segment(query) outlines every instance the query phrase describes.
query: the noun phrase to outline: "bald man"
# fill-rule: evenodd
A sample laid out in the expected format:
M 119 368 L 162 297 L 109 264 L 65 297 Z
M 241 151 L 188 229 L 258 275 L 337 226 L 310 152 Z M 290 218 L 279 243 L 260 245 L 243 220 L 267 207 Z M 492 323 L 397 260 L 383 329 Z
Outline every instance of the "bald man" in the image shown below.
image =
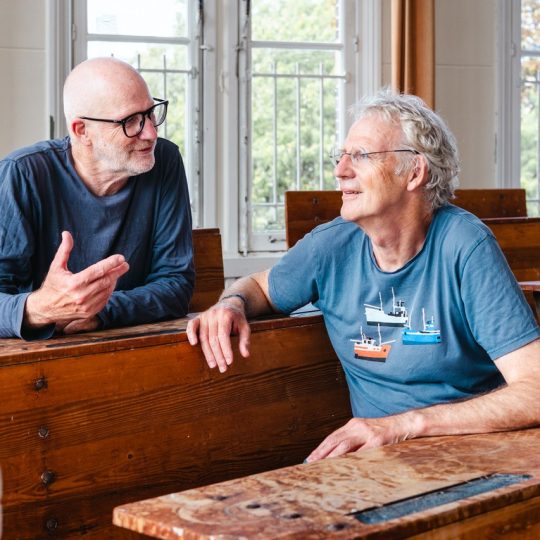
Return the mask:
M 79 64 L 67 78 L 64 88 L 64 108 L 69 136 L 62 140 L 48 140 L 14 152 L 0 162 L 0 337 L 20 337 L 24 339 L 50 338 L 55 332 L 71 333 L 150 322 L 183 316 L 187 311 L 194 284 L 191 236 L 191 217 L 187 184 L 182 159 L 176 145 L 157 136 L 157 128 L 165 120 L 168 102 L 152 97 L 144 80 L 130 65 L 113 58 L 97 58 Z

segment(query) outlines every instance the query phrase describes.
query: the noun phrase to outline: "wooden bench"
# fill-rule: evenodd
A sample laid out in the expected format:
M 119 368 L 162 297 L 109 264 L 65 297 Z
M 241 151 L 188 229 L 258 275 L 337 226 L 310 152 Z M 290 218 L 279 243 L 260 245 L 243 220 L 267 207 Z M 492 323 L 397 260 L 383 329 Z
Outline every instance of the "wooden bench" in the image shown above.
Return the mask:
M 114 510 L 115 524 L 161 539 L 192 540 L 213 538 L 274 539 L 296 538 L 389 539 L 413 538 L 417 540 L 520 538 L 540 538 L 540 456 L 537 450 L 540 440 L 540 428 L 515 432 L 417 439 L 309 464 L 299 465 L 122 506 Z
M 193 236 L 194 264 L 196 274 L 194 292 L 190 304 L 190 312 L 199 312 L 205 310 L 216 302 L 224 287 L 224 271 L 220 231 L 216 228 L 208 228 L 206 229 L 193 229 Z
M 496 218 L 483 220 L 490 228 L 494 234 L 507 260 L 512 271 L 519 282 L 534 281 L 540 280 L 540 218 Z M 522 290 L 538 322 L 540 322 L 540 313 L 538 309 L 537 292 L 533 291 L 531 287 L 523 286 Z
M 455 193 L 456 197 L 452 203 L 474 214 L 480 218 L 527 217 L 526 198 L 526 190 L 521 188 L 502 188 L 500 189 L 457 189 Z
M 484 223 L 489 226 L 496 238 L 510 266 L 518 281 L 540 280 L 540 218 L 532 217 L 526 218 L 503 218 L 483 219 Z
M 285 191 L 285 213 L 286 235 L 286 243 L 289 248 L 293 246 L 310 231 L 317 226 L 330 221 L 340 215 L 340 210 L 342 202 L 342 195 L 340 191 Z
M 140 536 L 112 526 L 112 509 L 120 504 L 301 462 L 325 436 L 351 418 L 347 387 L 341 367 L 329 341 L 320 315 L 293 318 L 283 317 L 252 323 L 250 360 L 238 358 L 226 376 L 208 368 L 199 347 L 190 347 L 185 331 L 188 318 L 152 324 L 62 337 L 31 343 L 15 339 L 0 339 L 0 465 L 3 475 L 4 538 L 34 540 L 46 538 L 133 539 Z M 215 302 L 224 285 L 219 230 L 194 230 L 193 235 L 197 281 L 192 306 L 202 310 Z
M 306 234 L 316 226 L 332 220 L 339 215 L 342 201 L 340 191 L 286 191 L 285 196 L 285 214 L 287 247 L 291 247 Z M 526 194 L 524 189 L 458 189 L 453 203 L 467 210 L 481 218 L 516 217 L 526 217 Z

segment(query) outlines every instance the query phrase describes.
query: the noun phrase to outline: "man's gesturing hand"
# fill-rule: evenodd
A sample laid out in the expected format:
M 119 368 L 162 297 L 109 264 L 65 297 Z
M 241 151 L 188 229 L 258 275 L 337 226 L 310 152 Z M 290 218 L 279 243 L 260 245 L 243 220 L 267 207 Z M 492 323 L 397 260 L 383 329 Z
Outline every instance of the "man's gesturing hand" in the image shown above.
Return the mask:
M 65 327 L 70 321 L 92 318 L 105 306 L 113 291 L 119 277 L 129 270 L 129 266 L 122 255 L 113 255 L 92 265 L 79 273 L 75 274 L 69 271 L 67 265 L 73 246 L 73 237 L 65 230 L 62 234 L 62 241 L 50 266 L 49 271 L 41 287 L 28 296 L 25 308 L 25 324 L 29 327 L 37 327 L 55 323 L 60 327 Z

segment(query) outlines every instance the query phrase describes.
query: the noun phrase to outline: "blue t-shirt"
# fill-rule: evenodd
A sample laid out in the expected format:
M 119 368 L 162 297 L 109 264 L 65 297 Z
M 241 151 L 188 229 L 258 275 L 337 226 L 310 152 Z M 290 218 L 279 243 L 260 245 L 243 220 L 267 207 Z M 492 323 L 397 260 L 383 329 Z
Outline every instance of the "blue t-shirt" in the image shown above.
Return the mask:
M 99 197 L 90 192 L 78 175 L 72 163 L 70 139 L 45 141 L 12 153 L 0 162 L 0 337 L 46 338 L 53 334 L 54 324 L 34 332 L 22 327 L 25 300 L 30 292 L 40 287 L 47 273 L 61 240 L 61 231 L 70 231 L 75 243 L 68 262 L 69 271 L 76 273 L 113 254 L 123 254 L 130 266 L 129 271 L 120 278 L 108 303 L 98 316 L 104 328 L 144 323 L 182 316 L 187 312 L 194 282 L 191 215 L 187 185 L 182 159 L 176 145 L 164 139 L 158 139 L 155 151 L 155 166 L 148 172 L 131 178 L 122 189 L 113 195 Z
M 475 216 L 450 204 L 436 211 L 421 251 L 402 268 L 393 272 L 382 272 L 374 260 L 370 238 L 354 223 L 338 218 L 313 230 L 291 249 L 270 272 L 269 289 L 272 302 L 281 311 L 290 312 L 310 302 L 322 311 L 330 339 L 344 369 L 350 391 L 354 417 L 378 417 L 411 409 L 473 396 L 500 386 L 505 381 L 492 361 L 540 337 L 540 330 L 524 297 L 491 231 Z

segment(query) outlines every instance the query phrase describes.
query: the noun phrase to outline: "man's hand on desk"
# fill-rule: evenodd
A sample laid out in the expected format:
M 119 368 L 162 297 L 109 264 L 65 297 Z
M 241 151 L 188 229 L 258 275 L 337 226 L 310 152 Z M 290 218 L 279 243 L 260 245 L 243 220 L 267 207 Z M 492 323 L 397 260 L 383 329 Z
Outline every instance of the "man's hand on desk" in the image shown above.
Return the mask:
M 403 441 L 409 438 L 412 431 L 412 426 L 406 426 L 407 422 L 413 421 L 413 415 L 396 415 L 380 418 L 353 418 L 346 424 L 329 435 L 308 457 L 306 461 L 311 462 L 326 458 L 340 456 L 358 450 L 378 447 Z
M 233 296 L 222 300 L 190 321 L 187 326 L 187 334 L 190 344 L 194 346 L 200 343 L 203 353 L 210 368 L 218 367 L 220 372 L 225 372 L 228 366 L 232 364 L 233 354 L 230 335 L 239 335 L 239 350 L 242 356 L 247 358 L 249 354 L 250 327 L 247 321 L 244 309 L 244 302 L 239 298 Z
M 118 278 L 129 270 L 129 266 L 122 255 L 113 255 L 95 264 L 76 274 L 69 271 L 67 265 L 73 246 L 73 238 L 69 232 L 63 231 L 62 236 L 62 241 L 52 262 L 48 273 L 41 287 L 28 296 L 25 307 L 25 326 L 30 327 L 39 327 L 54 323 L 66 333 L 73 333 L 77 331 L 89 330 L 97 328 L 98 322 L 95 316 L 106 304 L 115 288 Z

